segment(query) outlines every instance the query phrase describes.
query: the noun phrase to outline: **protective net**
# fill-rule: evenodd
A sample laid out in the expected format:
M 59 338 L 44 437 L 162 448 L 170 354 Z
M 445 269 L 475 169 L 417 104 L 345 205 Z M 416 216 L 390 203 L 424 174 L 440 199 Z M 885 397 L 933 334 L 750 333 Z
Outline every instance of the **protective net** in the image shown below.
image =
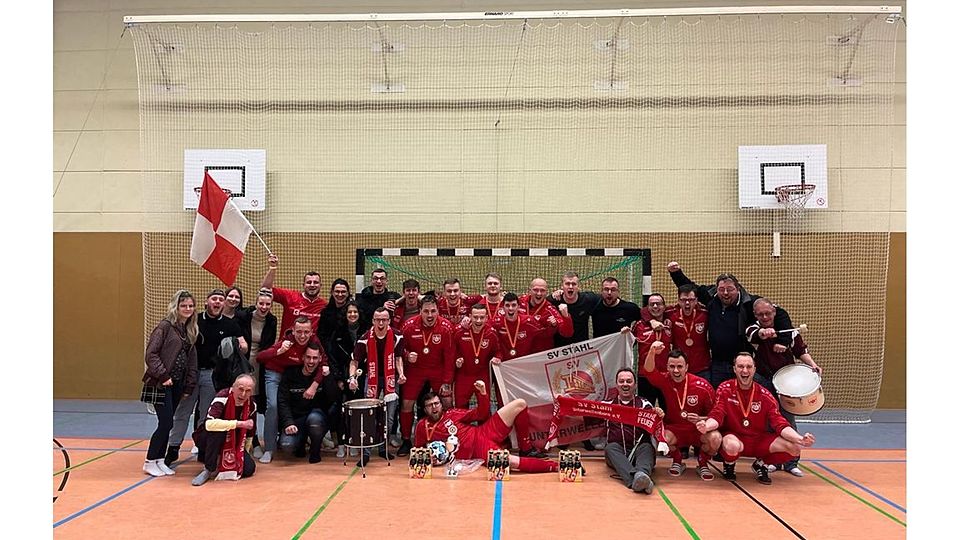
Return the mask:
M 646 247 L 652 252 L 652 288 L 669 294 L 674 290 L 663 266 L 677 259 L 691 278 L 707 283 L 723 270 L 736 273 L 751 292 L 767 295 L 811 328 L 806 338 L 823 368 L 828 407 L 817 419 L 865 422 L 876 405 L 883 366 L 886 277 L 896 147 L 892 121 L 897 24 L 887 24 L 883 15 L 740 16 L 284 24 L 139 24 L 131 26 L 138 69 L 143 180 L 145 333 L 151 331 L 173 291 L 182 286 L 201 292 L 219 284 L 188 258 L 194 213 L 182 210 L 183 150 L 202 148 L 264 148 L 267 156 L 266 210 L 245 214 L 282 261 L 277 285 L 298 288 L 304 271 L 318 269 L 326 280 L 354 274 L 356 249 L 378 247 Z M 833 204 L 828 211 L 808 212 L 802 221 L 788 220 L 783 211 L 738 211 L 736 169 L 738 144 L 827 144 Z M 251 241 L 237 283 L 247 291 L 255 289 L 266 267 L 264 248 Z M 421 270 L 432 279 L 455 274 L 475 291 L 484 262 L 472 266 Z M 537 272 L 558 287 L 560 273 L 552 268 L 523 268 L 507 283 L 520 289 Z M 770 257 L 770 231 L 782 231 L 781 256 Z

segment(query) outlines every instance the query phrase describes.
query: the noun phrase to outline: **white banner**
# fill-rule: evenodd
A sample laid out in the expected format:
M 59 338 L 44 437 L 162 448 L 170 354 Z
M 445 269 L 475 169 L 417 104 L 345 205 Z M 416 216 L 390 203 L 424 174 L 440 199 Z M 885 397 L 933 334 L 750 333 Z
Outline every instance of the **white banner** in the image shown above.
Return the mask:
M 492 366 L 500 392 L 506 402 L 520 397 L 527 402 L 530 418 L 530 438 L 541 448 L 546 440 L 553 413 L 554 399 L 560 395 L 596 401 L 612 399 L 616 394 L 616 374 L 619 369 L 632 366 L 634 360 L 632 349 L 635 339 L 631 334 L 618 333 L 560 347 L 515 359 Z M 566 417 L 560 425 L 559 444 L 566 444 L 604 435 L 605 421 L 596 418 Z

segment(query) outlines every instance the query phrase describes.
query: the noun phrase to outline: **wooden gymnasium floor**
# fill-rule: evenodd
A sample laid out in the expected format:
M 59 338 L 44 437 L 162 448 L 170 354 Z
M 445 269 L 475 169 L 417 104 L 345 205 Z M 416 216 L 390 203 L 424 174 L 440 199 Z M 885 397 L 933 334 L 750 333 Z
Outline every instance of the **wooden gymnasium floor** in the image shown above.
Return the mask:
M 347 466 L 327 451 L 321 463 L 312 465 L 281 453 L 270 465 L 259 465 L 255 476 L 236 482 L 211 482 L 199 488 L 189 485 L 202 466 L 185 450 L 175 476 L 155 478 L 143 474 L 141 468 L 154 418 L 145 414 L 127 414 L 123 421 L 137 424 L 141 434 L 134 438 L 70 436 L 65 424 L 95 432 L 64 414 L 58 421 L 56 409 L 53 451 L 54 538 L 68 539 L 229 537 L 246 538 L 486 538 L 521 539 L 593 537 L 606 538 L 641 532 L 647 538 L 762 538 L 766 540 L 801 538 L 906 538 L 906 453 L 904 448 L 816 448 L 805 452 L 802 463 L 806 476 L 797 479 L 784 472 L 772 473 L 773 485 L 763 487 L 752 476 L 746 458 L 738 463 L 738 481 L 701 482 L 693 470 L 694 459 L 687 460 L 688 469 L 679 479 L 666 475 L 667 458 L 659 459 L 654 478 L 658 486 L 652 495 L 635 494 L 611 477 L 599 451 L 584 461 L 588 474 L 582 484 L 560 484 L 555 474 L 514 474 L 508 482 L 487 482 L 483 469 L 457 479 L 409 480 L 405 461 L 387 462 L 374 456 L 363 479 L 352 458 Z M 830 430 L 870 429 L 866 426 L 847 427 L 801 424 L 801 430 L 825 433 L 821 438 L 830 441 Z M 103 413 L 88 418 L 107 420 L 112 415 Z

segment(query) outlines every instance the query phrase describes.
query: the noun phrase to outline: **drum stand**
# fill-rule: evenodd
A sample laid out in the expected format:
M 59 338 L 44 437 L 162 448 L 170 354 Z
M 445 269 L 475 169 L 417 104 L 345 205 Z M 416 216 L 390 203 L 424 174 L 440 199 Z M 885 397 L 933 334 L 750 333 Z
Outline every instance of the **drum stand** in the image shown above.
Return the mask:
M 343 444 L 349 449 L 359 449 L 360 453 L 360 466 L 363 479 L 366 477 L 365 472 L 365 461 L 363 458 L 363 452 L 368 449 L 377 448 L 380 444 L 370 446 Z M 389 441 L 386 417 L 386 403 L 383 404 L 384 416 L 384 440 L 383 445 L 388 467 L 391 466 L 390 460 Z M 365 434 L 364 427 L 364 415 L 361 415 L 360 420 L 361 442 Z M 349 452 L 347 452 L 344 458 L 343 465 L 346 466 Z M 343 411 L 346 415 L 346 409 L 343 405 Z

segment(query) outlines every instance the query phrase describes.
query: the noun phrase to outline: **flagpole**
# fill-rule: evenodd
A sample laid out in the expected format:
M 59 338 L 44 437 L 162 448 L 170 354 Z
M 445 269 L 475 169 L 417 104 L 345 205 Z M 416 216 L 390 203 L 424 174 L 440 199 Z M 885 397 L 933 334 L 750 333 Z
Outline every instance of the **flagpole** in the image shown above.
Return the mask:
M 241 209 L 237 206 L 232 197 L 228 199 L 230 204 L 234 206 L 237 211 L 242 215 L 249 225 L 254 235 L 255 235 L 269 255 L 274 255 L 270 249 L 266 244 L 253 225 L 249 221 L 243 213 Z

